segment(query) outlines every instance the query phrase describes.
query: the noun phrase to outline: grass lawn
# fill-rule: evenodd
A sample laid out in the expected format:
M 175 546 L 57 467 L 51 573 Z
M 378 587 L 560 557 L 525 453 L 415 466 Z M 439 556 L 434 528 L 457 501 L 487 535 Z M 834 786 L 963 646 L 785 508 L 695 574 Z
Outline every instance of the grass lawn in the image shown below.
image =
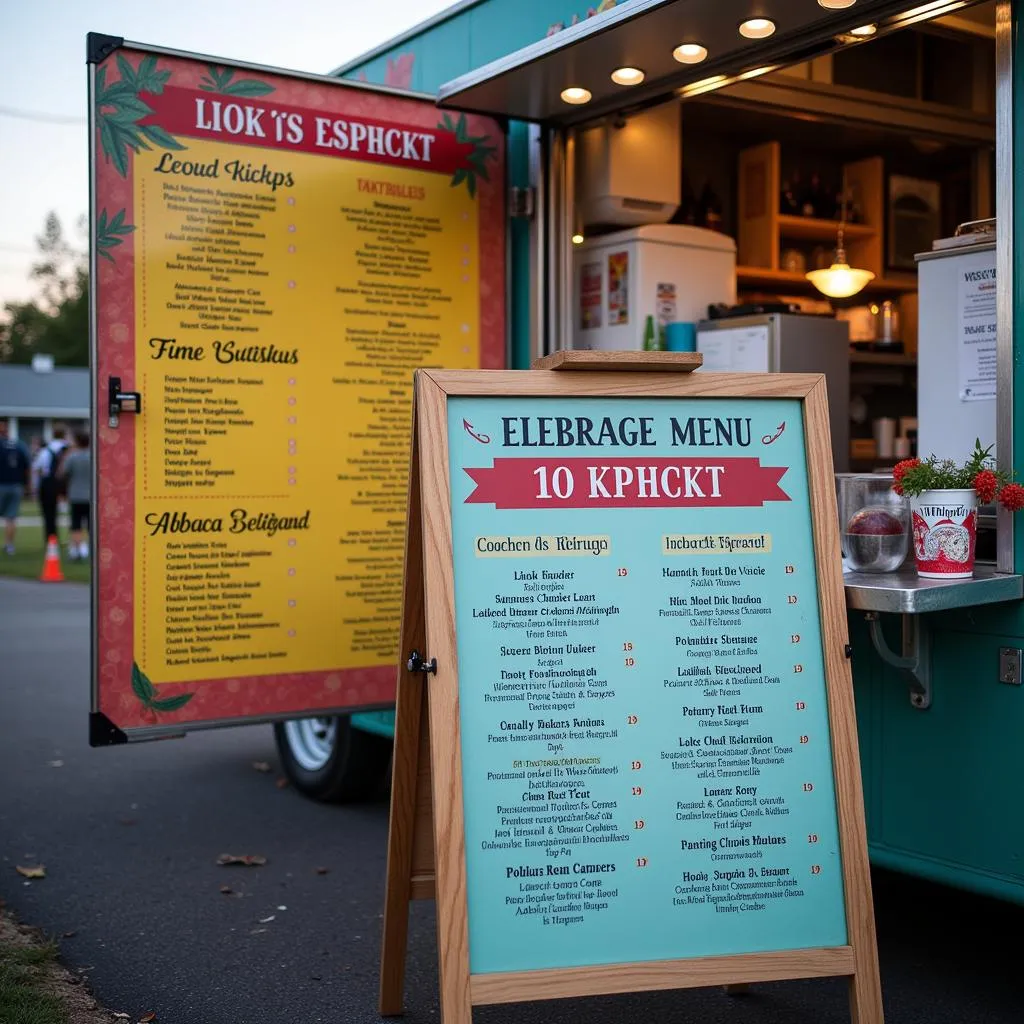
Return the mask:
M 20 925 L 14 917 L 0 905 L 0 1024 L 111 1024 L 116 1018 L 97 1003 L 80 971 L 74 976 L 58 961 L 58 945 L 37 930 Z M 155 1014 L 146 1014 L 142 1019 L 155 1019 Z
M 25 945 L 0 941 L 0 1021 L 22 1024 L 67 1024 L 68 1015 L 65 1005 L 52 991 L 53 986 L 41 969 L 55 960 L 57 953 L 56 945 L 52 943 L 41 945 Z
M 42 529 L 38 526 L 20 526 L 17 531 L 16 540 L 16 552 L 14 556 L 5 555 L 0 544 L 0 576 L 10 576 L 28 579 L 38 579 L 42 570 L 45 554 L 45 547 L 42 536 Z M 88 582 L 90 578 L 90 562 L 68 561 L 64 545 L 67 538 L 67 530 L 60 529 L 60 538 L 62 543 L 61 560 L 61 567 L 66 580 L 77 582 Z

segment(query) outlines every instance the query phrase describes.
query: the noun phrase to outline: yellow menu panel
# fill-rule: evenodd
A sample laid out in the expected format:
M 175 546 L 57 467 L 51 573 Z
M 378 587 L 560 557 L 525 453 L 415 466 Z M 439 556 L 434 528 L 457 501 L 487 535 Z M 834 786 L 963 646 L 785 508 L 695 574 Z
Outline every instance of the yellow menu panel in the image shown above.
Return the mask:
M 154 683 L 385 665 L 397 660 L 411 403 L 411 373 L 418 365 L 479 366 L 478 204 L 465 188 L 453 188 L 448 174 L 191 138 L 186 153 L 144 150 L 134 155 L 136 380 L 145 402 L 137 433 L 135 624 L 136 657 Z

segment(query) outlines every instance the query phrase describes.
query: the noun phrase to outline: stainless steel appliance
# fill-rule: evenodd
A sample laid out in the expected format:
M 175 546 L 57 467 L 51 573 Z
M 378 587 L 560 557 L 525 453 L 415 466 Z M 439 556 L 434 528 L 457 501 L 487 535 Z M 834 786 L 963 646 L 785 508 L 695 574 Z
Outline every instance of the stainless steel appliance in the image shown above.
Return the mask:
M 845 473 L 849 465 L 849 327 L 846 322 L 824 317 L 776 313 L 701 321 L 697 327 L 697 351 L 704 355 L 704 370 L 756 372 L 815 372 L 826 374 L 834 470 Z

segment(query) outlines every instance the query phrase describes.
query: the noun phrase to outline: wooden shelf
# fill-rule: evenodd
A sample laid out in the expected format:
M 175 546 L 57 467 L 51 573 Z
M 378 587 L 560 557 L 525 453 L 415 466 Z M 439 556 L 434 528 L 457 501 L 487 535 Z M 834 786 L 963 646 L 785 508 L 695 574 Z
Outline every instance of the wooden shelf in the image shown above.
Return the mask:
M 777 219 L 779 235 L 782 238 L 816 241 L 835 244 L 840 222 L 806 217 L 780 214 Z M 877 233 L 877 229 L 864 224 L 848 223 L 843 226 L 846 239 L 859 239 L 871 237 Z
M 895 466 L 901 459 L 893 457 L 889 458 L 875 457 L 853 457 L 851 456 L 849 460 L 851 471 L 882 469 L 891 468 Z M 855 466 L 860 468 L 859 470 L 851 468 Z
M 899 353 L 878 352 L 851 350 L 850 355 L 850 364 L 861 364 L 908 367 L 918 365 L 916 356 Z
M 780 286 L 799 291 L 817 291 L 803 273 L 780 270 L 765 267 L 737 266 L 736 271 L 738 286 L 759 287 L 776 289 Z M 900 275 L 886 278 L 875 278 L 864 288 L 864 293 L 876 293 L 884 292 L 899 293 L 917 291 L 916 275 Z

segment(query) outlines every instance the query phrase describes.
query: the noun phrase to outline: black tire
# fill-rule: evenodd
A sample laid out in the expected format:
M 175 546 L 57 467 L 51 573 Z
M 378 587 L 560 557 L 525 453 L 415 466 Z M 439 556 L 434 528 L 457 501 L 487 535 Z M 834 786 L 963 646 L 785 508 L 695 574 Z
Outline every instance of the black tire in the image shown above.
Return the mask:
M 318 801 L 340 803 L 364 800 L 380 793 L 391 758 L 393 744 L 391 740 L 352 727 L 350 715 L 274 723 L 274 735 L 283 771 L 293 786 L 303 794 Z M 329 750 L 319 767 L 313 767 L 317 759 L 310 754 L 309 744 L 303 744 L 303 738 L 312 728 Z

